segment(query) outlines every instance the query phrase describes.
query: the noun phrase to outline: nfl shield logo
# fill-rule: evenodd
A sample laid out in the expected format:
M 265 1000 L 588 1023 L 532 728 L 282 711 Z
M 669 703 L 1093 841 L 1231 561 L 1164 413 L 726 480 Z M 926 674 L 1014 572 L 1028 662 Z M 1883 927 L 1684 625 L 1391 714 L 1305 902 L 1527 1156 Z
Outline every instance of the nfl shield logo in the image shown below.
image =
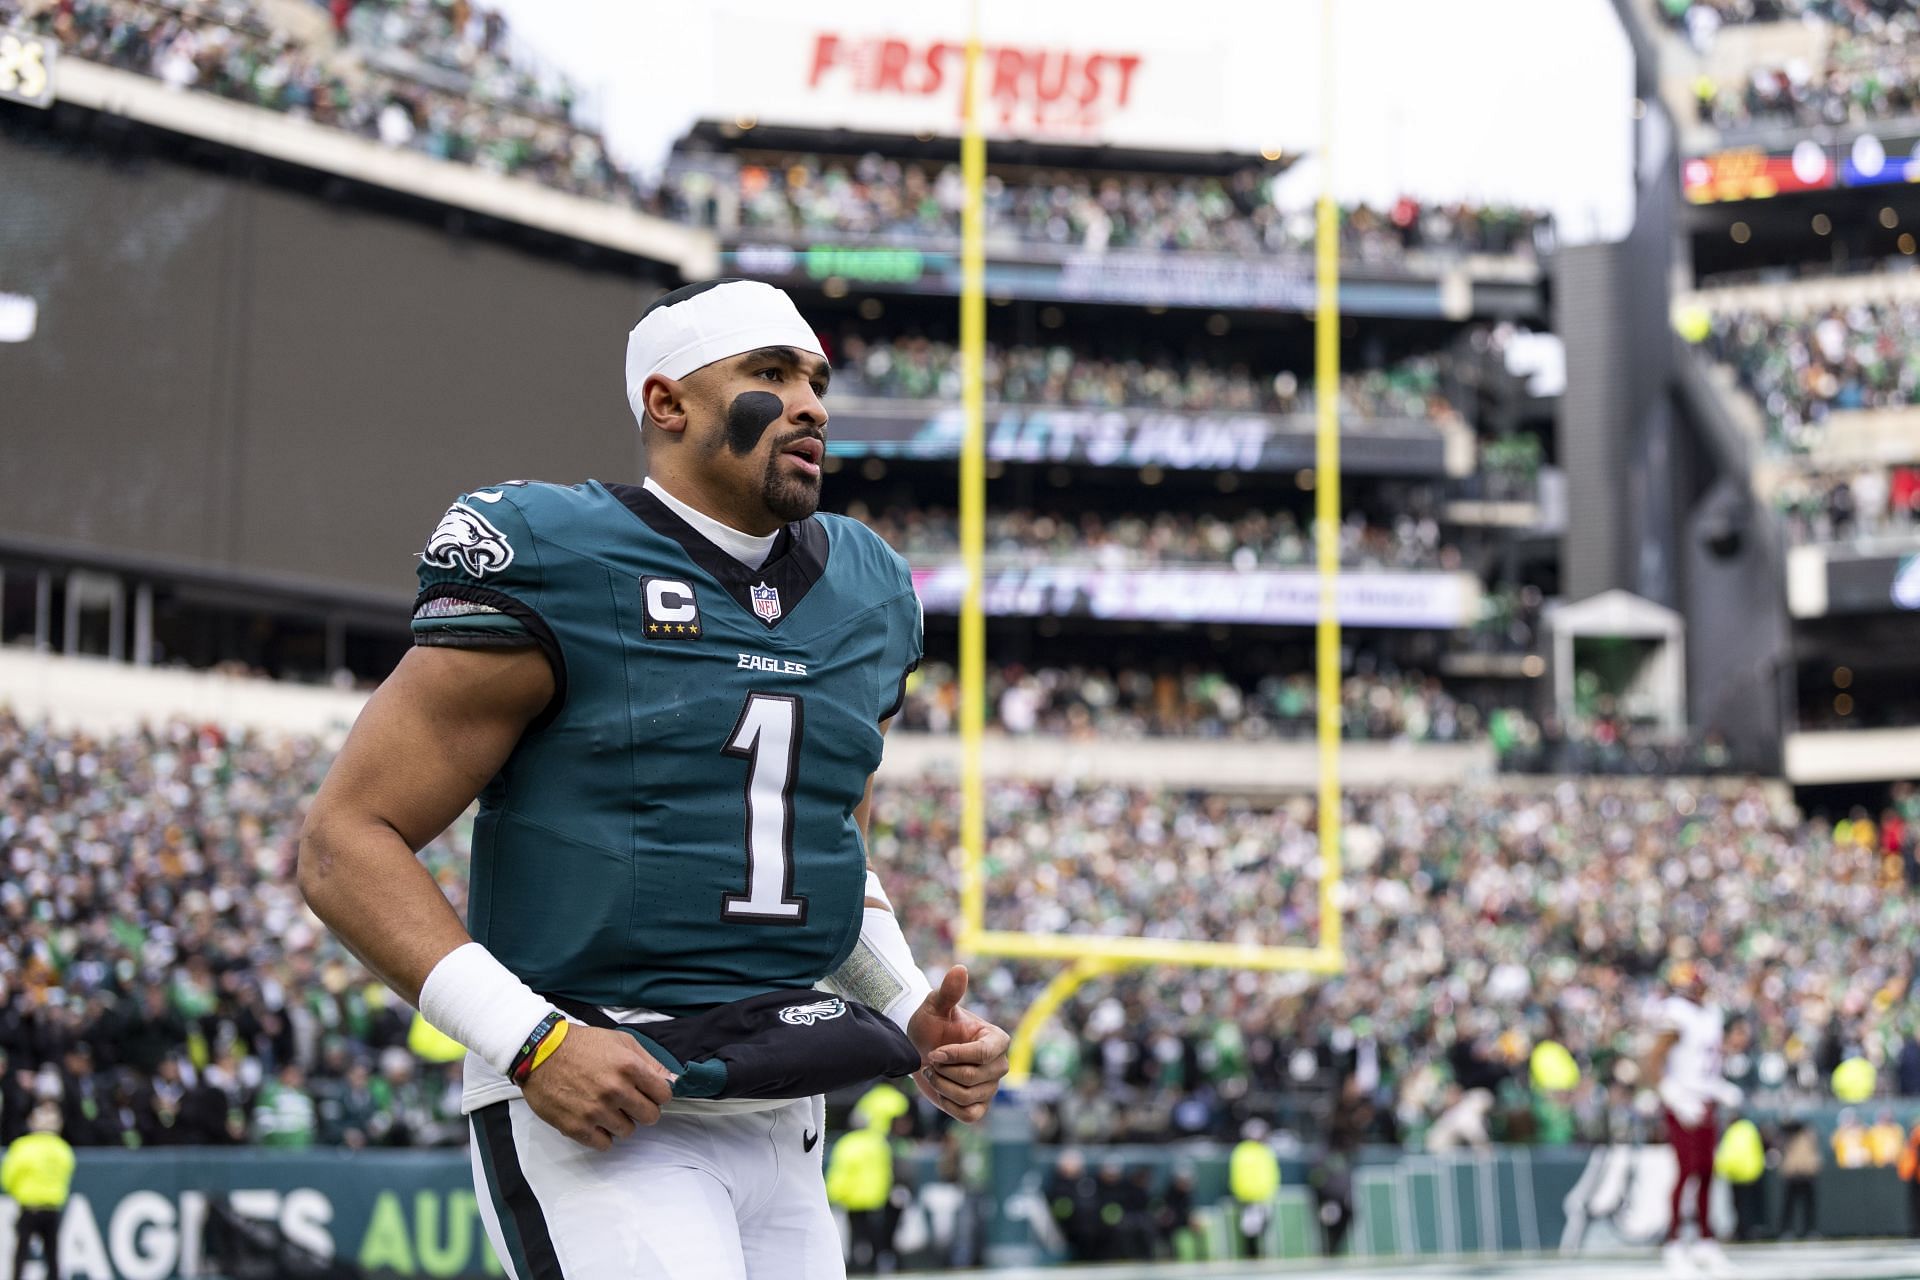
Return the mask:
M 750 594 L 753 611 L 763 621 L 770 624 L 778 619 L 782 612 L 777 589 L 762 583 L 750 588 Z

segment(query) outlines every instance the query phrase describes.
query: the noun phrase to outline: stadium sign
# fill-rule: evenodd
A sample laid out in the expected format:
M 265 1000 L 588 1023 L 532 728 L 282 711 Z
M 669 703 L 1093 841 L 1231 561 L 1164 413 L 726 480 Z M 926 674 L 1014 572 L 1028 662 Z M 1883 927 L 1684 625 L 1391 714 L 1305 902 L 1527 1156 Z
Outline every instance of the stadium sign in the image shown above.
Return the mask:
M 963 118 L 965 33 L 941 26 L 943 15 L 902 6 L 883 25 L 860 29 L 770 13 L 742 14 L 716 10 L 715 73 L 711 81 L 727 95 L 714 105 L 724 118 L 889 134 L 958 134 Z M 1157 37 L 1149 48 L 1084 31 L 1077 35 L 990 42 L 983 49 L 980 80 L 983 128 L 991 137 L 1209 150 L 1225 147 L 1229 135 L 1224 80 L 1216 73 L 1221 51 L 1203 44 L 1169 45 Z
M 0 99 L 45 109 L 51 106 L 54 99 L 54 75 L 57 56 L 55 44 L 44 37 L 21 28 L 0 28 Z
M 1223 567 L 1173 567 L 1126 569 L 1050 564 L 997 569 L 987 573 L 983 595 L 985 613 L 995 616 L 1080 616 L 1114 620 L 1235 624 L 1284 627 L 1313 625 L 1319 619 L 1320 581 L 1312 570 L 1242 572 Z M 1478 614 L 1480 585 L 1470 574 L 1424 572 L 1347 572 L 1336 579 L 1336 608 L 1342 626 L 1449 630 L 1470 624 Z M 965 582 L 964 566 L 954 563 L 913 570 L 914 585 L 926 613 L 958 614 Z
M 1799 192 L 1904 184 L 1920 181 L 1920 131 L 1909 128 L 1858 133 L 1851 136 L 1801 137 L 1790 144 L 1745 146 L 1717 151 L 1687 160 L 1682 168 L 1685 198 L 1696 204 L 1752 200 Z
M 1311 417 L 1130 409 L 1092 409 L 988 404 L 986 411 L 986 456 L 1003 462 L 1203 470 L 1290 472 L 1315 466 L 1314 424 Z M 964 417 L 958 406 L 906 401 L 834 402 L 829 433 L 830 455 L 941 461 L 957 457 L 964 430 Z M 1446 473 L 1443 436 L 1428 422 L 1415 420 L 1369 421 L 1349 417 L 1341 433 L 1342 467 L 1350 474 L 1439 476 Z

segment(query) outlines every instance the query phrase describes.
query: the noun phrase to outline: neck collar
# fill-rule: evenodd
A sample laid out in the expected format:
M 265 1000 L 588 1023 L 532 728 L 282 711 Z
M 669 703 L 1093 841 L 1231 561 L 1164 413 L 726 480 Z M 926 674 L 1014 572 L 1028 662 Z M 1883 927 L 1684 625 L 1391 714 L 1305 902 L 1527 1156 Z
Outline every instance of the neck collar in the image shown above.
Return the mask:
M 644 479 L 642 487 L 653 494 L 705 538 L 750 569 L 758 569 L 766 563 L 779 536 L 779 530 L 764 536 L 751 535 L 735 529 L 699 511 L 671 494 L 650 475 Z

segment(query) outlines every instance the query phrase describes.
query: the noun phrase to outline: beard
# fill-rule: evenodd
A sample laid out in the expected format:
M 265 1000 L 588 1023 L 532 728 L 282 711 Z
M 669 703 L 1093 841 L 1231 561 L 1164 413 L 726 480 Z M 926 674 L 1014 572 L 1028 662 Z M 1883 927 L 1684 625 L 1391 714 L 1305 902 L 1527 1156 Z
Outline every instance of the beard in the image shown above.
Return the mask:
M 769 455 L 763 477 L 761 497 L 766 509 L 783 523 L 791 523 L 809 518 L 817 510 L 821 489 L 821 477 L 800 476 L 781 466 L 782 453 L 777 450 Z

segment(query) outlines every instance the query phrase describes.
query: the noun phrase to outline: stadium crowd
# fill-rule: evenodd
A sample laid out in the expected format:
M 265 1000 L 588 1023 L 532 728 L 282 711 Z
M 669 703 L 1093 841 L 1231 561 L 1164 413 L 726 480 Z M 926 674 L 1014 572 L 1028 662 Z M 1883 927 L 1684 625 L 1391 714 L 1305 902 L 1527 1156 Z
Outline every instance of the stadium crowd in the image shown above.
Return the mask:
M 989 561 L 1001 565 L 1073 563 L 1119 568 L 1185 564 L 1227 566 L 1244 571 L 1312 566 L 1316 542 L 1310 517 L 1286 511 L 1249 511 L 1235 518 L 1167 512 L 1148 515 L 1083 513 L 1078 515 L 1013 508 L 988 513 L 984 546 Z M 1407 513 L 1388 525 L 1373 523 L 1363 513 L 1349 511 L 1341 527 L 1340 558 L 1345 568 L 1458 570 L 1460 552 L 1442 542 L 1436 520 Z M 865 522 L 914 564 L 923 567 L 956 555 L 959 544 L 958 516 L 947 508 L 889 507 L 875 514 L 856 502 L 847 513 Z
M 1667 25 L 1687 33 L 1697 46 L 1705 49 L 1722 26 L 1787 21 L 1825 25 L 1850 34 L 1877 37 L 1900 31 L 1902 22 L 1913 15 L 1909 0 L 1659 0 L 1658 11 Z
M 1115 738 L 1176 737 L 1263 739 L 1308 737 L 1315 731 L 1317 700 L 1313 677 L 1304 664 L 1290 675 L 1271 675 L 1248 687 L 1222 671 L 1191 667 L 1153 672 L 1138 668 L 1003 666 L 989 670 L 986 695 L 990 722 L 1009 734 Z M 1349 739 L 1443 743 L 1488 737 L 1489 719 L 1475 705 L 1455 697 L 1436 679 L 1414 672 L 1347 677 L 1342 684 L 1343 726 Z M 958 691 L 955 669 L 944 662 L 931 662 L 910 682 L 900 724 L 915 731 L 950 732 L 957 723 Z M 1521 713 L 1504 709 L 1493 713 L 1503 736 L 1523 733 Z
M 1794 544 L 1849 542 L 1888 537 L 1910 537 L 1920 530 L 1920 468 L 1865 466 L 1843 472 L 1794 473 L 1783 477 L 1773 491 L 1775 507 L 1784 517 L 1789 537 Z
M 1095 250 L 1130 248 L 1254 254 L 1300 251 L 1312 247 L 1315 221 L 1312 207 L 1282 208 L 1274 200 L 1275 173 L 1252 167 L 1224 177 L 1090 174 L 1026 169 L 989 174 L 985 194 L 988 234 L 1024 243 Z M 740 232 L 794 236 L 836 235 L 891 242 L 948 241 L 958 236 L 965 188 L 957 164 L 931 168 L 871 153 L 857 157 L 783 156 L 759 162 L 699 164 L 690 156 L 671 168 L 659 192 L 663 210 L 677 218 Z M 1419 251 L 1531 256 L 1551 233 L 1546 214 L 1516 207 L 1423 203 L 1408 196 L 1383 209 L 1358 204 L 1339 211 L 1343 255 L 1359 261 L 1392 261 Z
M 1734 369 L 1743 386 L 1759 401 L 1777 442 L 1790 450 L 1802 451 L 1817 443 L 1829 416 L 1836 411 L 1904 407 L 1920 403 L 1920 303 L 1888 301 L 1856 303 L 1777 316 L 1727 309 L 1713 315 L 1707 350 Z
M 1480 1139 L 1552 1142 L 1613 1139 L 1658 1129 L 1637 1098 L 1648 1007 L 1667 957 L 1688 951 L 1706 959 L 1716 997 L 1740 1025 L 1729 1044 L 1728 1075 L 1762 1106 L 1818 1097 L 1834 1064 L 1860 1051 L 1903 1093 L 1920 1093 L 1920 1048 L 1906 996 L 1920 926 L 1914 841 L 1920 798 L 1905 788 L 1879 818 L 1858 810 L 1837 823 L 1801 820 L 1784 801 L 1760 789 L 1562 779 L 1535 789 L 1406 790 L 1348 797 L 1344 845 L 1348 972 L 1342 979 L 1158 971 L 1096 985 L 1070 1004 L 1036 1060 L 1051 1086 L 1054 1133 L 1066 1142 L 1236 1134 L 1243 1119 L 1273 1113 L 1286 1095 L 1343 1080 L 1363 1136 L 1418 1146 L 1469 1091 L 1486 1090 L 1492 1101 Z M 1311 939 L 1318 924 L 1314 808 L 1303 798 L 1269 806 L 1236 799 L 1075 784 L 991 783 L 985 890 L 994 927 L 1029 931 L 1281 942 Z M 873 854 L 922 956 L 951 946 L 956 794 L 943 787 L 884 788 L 875 798 Z M 1558 1095 L 1529 1089 L 1526 1066 L 1533 1045 L 1550 1038 L 1567 1046 L 1582 1067 L 1579 1085 Z M 994 968 L 979 986 L 991 1007 L 1023 1009 L 1048 974 L 1017 966 Z
M 598 133 L 572 120 L 576 93 L 563 79 L 527 71 L 512 56 L 508 26 L 498 13 L 464 0 L 439 5 L 422 0 L 360 0 L 333 4 L 334 37 L 310 42 L 273 25 L 255 0 L 0 0 L 0 25 L 20 21 L 55 38 L 69 55 L 157 78 L 176 89 L 199 90 L 353 132 L 385 144 L 532 180 L 582 196 L 637 203 L 640 189 L 609 157 Z
M 1751 67 L 1738 81 L 1720 82 L 1704 75 L 1694 84 L 1698 120 L 1724 130 L 1752 125 L 1839 125 L 1912 116 L 1920 105 L 1920 42 L 1920 16 L 1910 15 L 1895 39 L 1849 39 L 1836 41 L 1819 67 L 1799 60 Z
M 465 1141 L 458 1109 L 458 1067 L 425 1063 L 407 1048 L 411 1014 L 344 952 L 306 910 L 292 879 L 295 835 L 306 800 L 331 757 L 314 739 L 237 735 L 177 722 L 104 740 L 51 732 L 0 713 L 0 1106 L 0 1143 L 17 1137 L 35 1100 L 61 1104 L 65 1136 L 77 1145 L 232 1144 L 430 1145 Z M 464 901 L 465 839 L 448 836 L 422 852 L 456 905 Z
M 848 161 L 795 156 L 776 163 L 713 164 L 710 157 L 682 157 L 656 185 L 613 160 L 599 131 L 580 119 L 577 88 L 518 48 L 502 14 L 469 0 L 316 0 L 332 19 L 317 39 L 278 26 L 256 0 L 0 0 L 0 24 L 23 23 L 58 40 L 66 54 L 353 132 L 386 144 L 533 180 L 561 190 L 696 223 L 782 234 L 852 234 L 881 239 L 946 239 L 958 235 L 961 185 L 956 165 L 929 170 L 872 154 Z M 1194 249 L 1239 253 L 1294 251 L 1312 246 L 1312 208 L 1281 210 L 1272 201 L 1273 174 L 1252 168 L 1225 178 L 1134 176 L 1096 180 L 1054 172 L 990 177 L 989 228 L 1014 239 L 1065 246 Z M 1422 203 L 1408 196 L 1383 209 L 1362 205 L 1341 210 L 1342 249 L 1357 261 L 1394 261 L 1413 251 L 1533 255 L 1551 233 L 1545 214 L 1513 207 Z
M 1167 353 L 1125 358 L 1095 354 L 1063 345 L 987 345 L 982 375 L 988 399 L 1004 403 L 1206 411 L 1236 411 L 1294 415 L 1312 414 L 1316 402 L 1311 380 L 1286 369 L 1263 377 L 1242 363 L 1224 367 Z M 841 336 L 833 351 L 836 395 L 957 401 L 960 396 L 960 360 L 954 344 L 915 336 L 874 341 L 850 332 Z M 1433 419 L 1458 417 L 1442 390 L 1442 363 L 1437 357 L 1419 357 L 1385 369 L 1351 372 L 1341 378 L 1341 408 L 1353 417 Z
M 1630 1124 L 1636 1027 L 1662 955 L 1688 938 L 1715 964 L 1721 998 L 1751 1025 L 1755 1047 L 1733 1072 L 1763 1093 L 1811 1087 L 1832 1055 L 1857 1050 L 1892 1063 L 1912 1036 L 1902 991 L 1920 930 L 1910 895 L 1920 808 L 1909 789 L 1879 818 L 1857 811 L 1839 824 L 1801 822 L 1764 792 L 1565 780 L 1540 787 L 1352 795 L 1345 836 L 1351 972 L 1338 982 L 1196 973 L 1119 981 L 1078 1001 L 1041 1057 L 1059 1132 L 1077 1140 L 1226 1133 L 1288 1092 L 1351 1076 L 1371 1107 L 1368 1136 L 1415 1142 L 1465 1088 L 1490 1087 L 1503 1099 L 1495 1134 L 1555 1141 Z M 322 743 L 172 723 L 100 740 L 0 716 L 0 1055 L 0 1141 L 16 1135 L 35 1100 L 57 1099 L 76 1142 L 115 1145 L 240 1142 L 418 1145 L 460 1141 L 455 1071 L 409 1050 L 410 1017 L 302 908 L 290 873 L 301 809 L 328 762 Z M 988 889 L 993 920 L 1020 929 L 1300 941 L 1316 928 L 1313 817 L 1309 803 L 999 781 L 989 797 Z M 872 847 L 922 957 L 951 950 L 955 795 L 945 781 L 879 788 Z M 1530 1096 L 1518 1067 L 1536 1039 L 1557 1035 L 1589 1069 L 1567 1098 Z M 983 971 L 975 995 L 1000 1018 L 1016 1017 L 1044 974 L 1014 966 Z M 462 824 L 422 854 L 457 907 L 464 897 Z

